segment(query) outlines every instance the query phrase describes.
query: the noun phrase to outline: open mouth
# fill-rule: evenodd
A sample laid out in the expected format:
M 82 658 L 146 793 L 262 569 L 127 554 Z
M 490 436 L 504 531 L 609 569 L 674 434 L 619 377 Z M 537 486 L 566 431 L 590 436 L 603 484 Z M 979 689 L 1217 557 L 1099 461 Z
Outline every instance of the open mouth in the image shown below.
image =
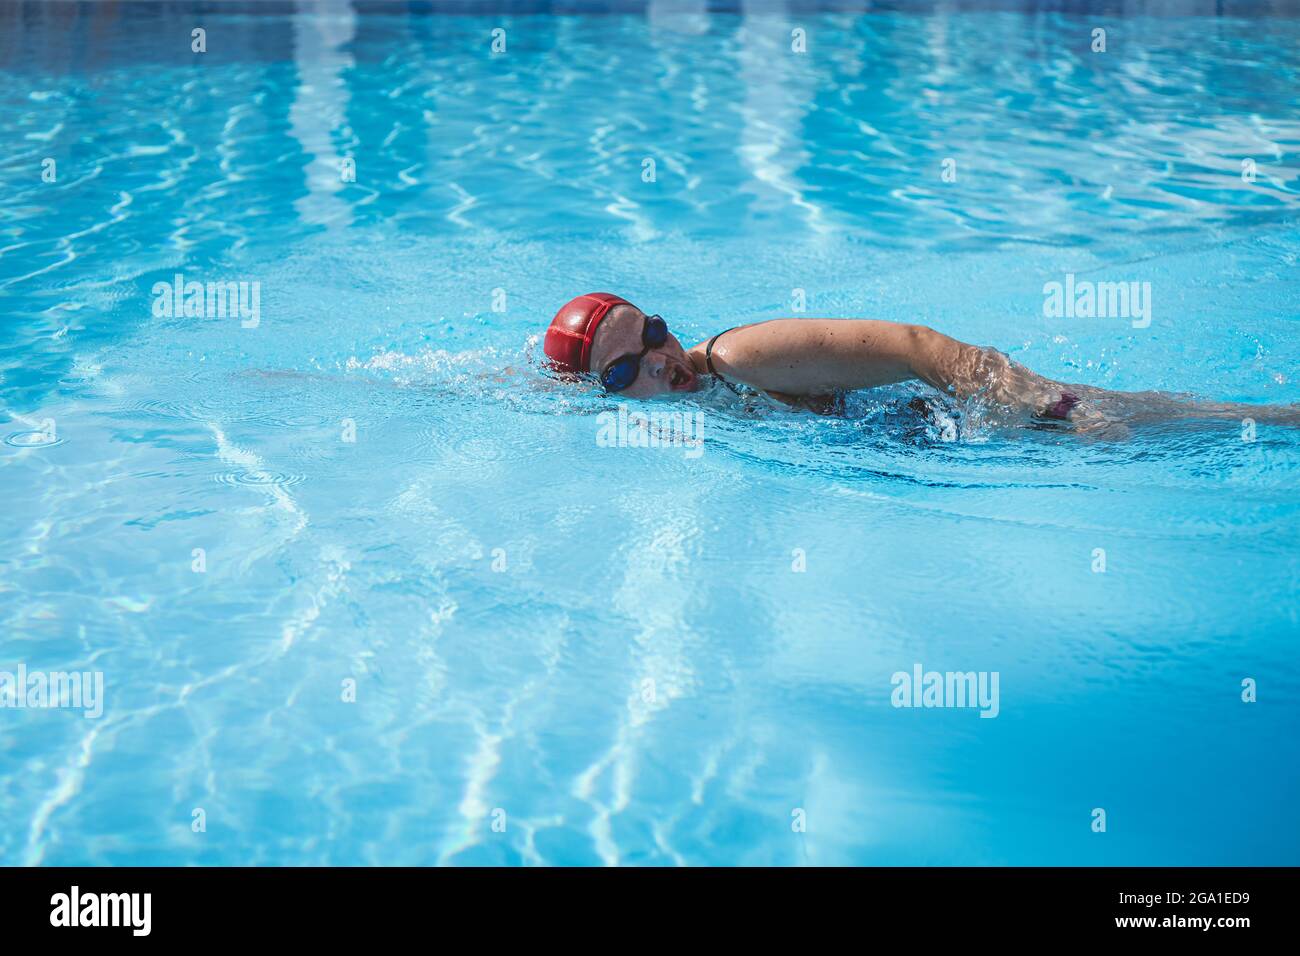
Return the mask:
M 671 390 L 678 391 L 688 390 L 694 385 L 694 375 L 681 368 L 680 366 L 673 365 L 670 372 L 669 383 Z

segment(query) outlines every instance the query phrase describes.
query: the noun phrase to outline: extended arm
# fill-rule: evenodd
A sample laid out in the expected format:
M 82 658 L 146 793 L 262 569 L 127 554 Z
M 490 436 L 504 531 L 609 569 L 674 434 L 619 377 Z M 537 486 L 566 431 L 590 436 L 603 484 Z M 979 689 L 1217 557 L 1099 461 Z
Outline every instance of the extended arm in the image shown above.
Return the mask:
M 1082 431 L 1104 433 L 1123 422 L 1134 423 L 1188 419 L 1229 420 L 1250 418 L 1261 422 L 1300 425 L 1300 405 L 1254 405 L 1205 401 L 1157 392 L 1116 392 L 1085 385 L 1066 385 L 1034 373 L 997 350 L 969 345 L 923 326 L 870 320 L 780 319 L 734 329 L 718 340 L 713 351 L 714 366 L 727 378 L 761 389 L 779 400 L 816 411 L 829 411 L 828 396 L 838 391 L 863 389 L 916 378 L 959 400 L 979 395 L 990 405 L 1018 414 L 1068 419 Z M 691 349 L 691 357 L 702 367 L 704 345 Z
M 1015 365 L 995 350 L 968 345 L 924 326 L 863 319 L 778 319 L 732 330 L 718 340 L 713 351 L 713 365 L 723 376 L 784 398 L 819 396 L 834 392 L 870 388 L 917 378 L 948 394 L 963 398 L 982 392 L 1000 403 L 1028 408 L 1055 401 L 1053 383 Z M 691 350 L 702 365 L 703 344 Z

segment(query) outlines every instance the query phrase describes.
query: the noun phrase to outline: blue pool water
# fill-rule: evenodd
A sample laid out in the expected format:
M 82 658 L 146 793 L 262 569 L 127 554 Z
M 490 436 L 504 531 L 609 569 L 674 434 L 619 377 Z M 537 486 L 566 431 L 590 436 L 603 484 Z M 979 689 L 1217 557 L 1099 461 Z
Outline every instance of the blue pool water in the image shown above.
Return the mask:
M 664 315 L 688 345 L 733 324 L 798 313 L 925 322 L 1066 381 L 1255 402 L 1300 402 L 1300 23 L 1280 4 L 913 4 L 717 4 L 677 1 L 543 17 L 540 4 L 445 16 L 436 4 L 230 5 L 198 14 L 179 4 L 0 4 L 0 668 L 102 673 L 103 716 L 66 709 L 0 709 L 0 864 L 1299 864 L 1300 431 L 1228 424 L 1140 429 L 1125 443 L 993 428 L 972 408 L 929 421 L 909 411 L 910 387 L 857 397 L 847 418 L 819 419 L 707 394 L 630 409 L 701 414 L 699 449 L 602 445 L 599 416 L 618 405 L 538 375 L 539 331 L 568 296 L 606 287 Z M 1151 320 L 1044 317 L 1043 286 L 1065 277 L 1151 283 Z M 998 673 L 999 713 L 891 706 L 892 674 L 924 670 Z M 258 322 L 157 314 L 154 284 L 185 280 L 258 283 Z M 206 29 L 207 53 L 191 52 L 192 28 Z

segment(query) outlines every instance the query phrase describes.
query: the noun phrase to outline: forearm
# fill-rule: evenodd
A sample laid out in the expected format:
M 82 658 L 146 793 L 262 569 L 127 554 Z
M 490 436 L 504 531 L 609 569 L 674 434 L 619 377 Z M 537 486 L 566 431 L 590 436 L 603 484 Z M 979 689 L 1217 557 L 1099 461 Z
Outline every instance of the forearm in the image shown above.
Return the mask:
M 988 350 L 964 343 L 928 327 L 914 325 L 908 357 L 909 368 L 913 376 L 941 391 L 959 398 L 968 398 L 982 390 L 988 383 L 990 370 L 988 366 Z
M 931 329 L 919 327 L 910 364 L 915 377 L 952 396 L 963 399 L 979 396 L 990 404 L 1010 410 L 1039 414 L 1060 402 L 1063 386 L 1012 361 L 1003 353 L 993 348 L 969 345 Z

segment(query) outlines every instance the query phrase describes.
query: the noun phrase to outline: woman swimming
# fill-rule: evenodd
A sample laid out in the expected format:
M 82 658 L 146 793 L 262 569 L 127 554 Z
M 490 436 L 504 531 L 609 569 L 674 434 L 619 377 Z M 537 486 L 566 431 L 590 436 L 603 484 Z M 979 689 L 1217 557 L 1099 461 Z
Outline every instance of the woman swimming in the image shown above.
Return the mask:
M 1115 426 L 1187 419 L 1211 419 L 1300 424 L 1300 405 L 1257 405 L 1203 402 L 1162 392 L 1120 392 L 1057 382 L 1036 374 L 995 349 L 965 344 L 924 326 L 860 319 L 778 319 L 730 328 L 687 350 L 669 331 L 664 320 L 611 293 L 591 293 L 574 298 L 559 310 L 547 331 L 543 348 L 555 370 L 574 375 L 595 374 L 606 391 L 634 398 L 697 390 L 708 375 L 734 389 L 745 385 L 788 405 L 831 414 L 843 393 L 917 379 L 958 400 L 974 399 L 1025 423 L 1046 420 L 1070 424 L 1082 431 L 1104 431 Z

